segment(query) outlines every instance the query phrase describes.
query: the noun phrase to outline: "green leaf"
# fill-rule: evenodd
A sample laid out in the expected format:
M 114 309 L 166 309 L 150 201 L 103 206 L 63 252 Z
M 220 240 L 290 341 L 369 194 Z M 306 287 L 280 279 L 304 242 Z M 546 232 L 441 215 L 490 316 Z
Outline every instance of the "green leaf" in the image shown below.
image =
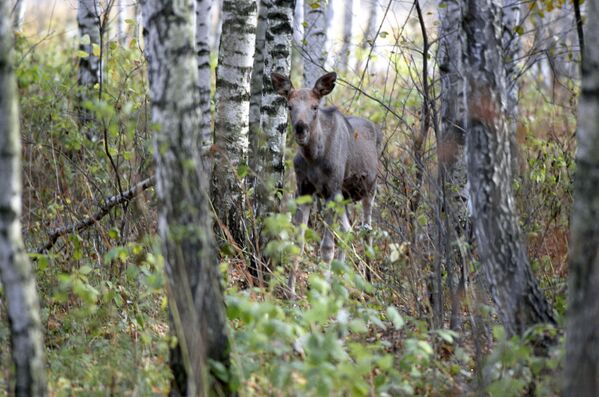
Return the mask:
M 84 265 L 79 269 L 79 273 L 84 274 L 82 275 L 86 275 L 90 273 L 91 273 L 92 269 L 90 266 L 86 265 Z
M 309 204 L 313 202 L 312 196 L 308 195 L 304 195 L 299 197 L 295 200 L 298 205 Z
M 515 31 L 518 35 L 522 36 L 524 34 L 524 30 L 522 25 L 519 25 L 515 27 Z
M 448 343 L 453 344 L 455 340 L 455 339 L 458 335 L 457 333 L 451 330 L 439 329 L 440 330 L 435 330 L 435 331 L 439 337 Z
M 400 330 L 405 325 L 405 321 L 398 311 L 394 306 L 389 306 L 386 311 L 387 316 L 392 323 L 396 330 Z
M 354 319 L 349 322 L 349 328 L 355 333 L 364 333 L 368 331 L 368 328 L 366 324 L 363 320 L 359 319 Z
M 240 178 L 244 178 L 245 177 L 249 174 L 250 168 L 247 164 L 241 163 L 238 167 L 237 173 Z

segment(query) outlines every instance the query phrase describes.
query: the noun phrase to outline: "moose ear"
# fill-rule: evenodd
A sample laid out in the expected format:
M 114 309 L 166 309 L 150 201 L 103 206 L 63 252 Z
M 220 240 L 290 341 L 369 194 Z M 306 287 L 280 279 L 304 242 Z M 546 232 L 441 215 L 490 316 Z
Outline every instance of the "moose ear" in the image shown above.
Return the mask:
M 335 84 L 337 76 L 335 72 L 331 72 L 324 75 L 319 78 L 316 82 L 312 91 L 320 97 L 327 95 L 333 91 Z
M 293 88 L 293 86 L 289 78 L 285 76 L 275 72 L 271 73 L 271 81 L 274 88 L 277 93 L 278 94 L 286 98 L 287 98 L 289 94 Z

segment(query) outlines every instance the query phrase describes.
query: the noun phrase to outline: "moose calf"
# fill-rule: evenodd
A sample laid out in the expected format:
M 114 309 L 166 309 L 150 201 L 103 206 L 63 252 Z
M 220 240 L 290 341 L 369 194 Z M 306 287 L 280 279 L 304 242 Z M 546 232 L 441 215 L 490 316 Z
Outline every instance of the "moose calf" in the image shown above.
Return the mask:
M 336 195 L 342 195 L 344 199 L 363 200 L 363 228 L 370 228 L 372 207 L 376 189 L 378 161 L 382 146 L 382 134 L 379 128 L 369 120 L 357 117 L 346 117 L 336 107 L 320 108 L 320 101 L 334 89 L 337 75 L 333 72 L 324 75 L 318 79 L 313 88 L 294 89 L 290 79 L 278 73 L 272 73 L 271 80 L 275 91 L 287 100 L 295 140 L 299 146 L 294 161 L 297 186 L 296 198 L 303 195 L 316 195 L 328 202 L 335 199 Z M 334 238 L 329 228 L 326 227 L 320 248 L 322 259 L 328 263 L 332 260 L 334 253 Z M 294 225 L 307 224 L 311 208 L 311 204 L 303 204 L 297 211 L 294 218 Z M 291 271 L 288 284 L 292 295 L 295 295 L 296 262 Z M 343 231 L 350 231 L 350 224 L 345 210 L 341 216 L 341 227 Z M 333 214 L 330 210 L 325 219 L 330 226 L 333 221 Z M 339 249 L 338 258 L 343 260 L 343 252 Z

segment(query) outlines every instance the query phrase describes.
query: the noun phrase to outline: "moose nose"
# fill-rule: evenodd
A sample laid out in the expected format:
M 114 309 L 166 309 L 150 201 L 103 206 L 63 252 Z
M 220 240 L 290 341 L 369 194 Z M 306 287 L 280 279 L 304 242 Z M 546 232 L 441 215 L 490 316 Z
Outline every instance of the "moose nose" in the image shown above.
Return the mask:
M 306 124 L 302 122 L 298 122 L 295 126 L 295 131 L 297 135 L 303 135 L 305 134 L 307 130 L 307 126 Z

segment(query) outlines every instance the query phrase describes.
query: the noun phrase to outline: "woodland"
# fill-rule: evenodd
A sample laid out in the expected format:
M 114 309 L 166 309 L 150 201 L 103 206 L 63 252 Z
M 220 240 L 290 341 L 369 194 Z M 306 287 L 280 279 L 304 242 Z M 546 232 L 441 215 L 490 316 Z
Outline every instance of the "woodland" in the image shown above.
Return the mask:
M 0 396 L 32 397 L 107 396 L 539 396 L 599 397 L 599 23 L 599 0 L 0 0 Z

